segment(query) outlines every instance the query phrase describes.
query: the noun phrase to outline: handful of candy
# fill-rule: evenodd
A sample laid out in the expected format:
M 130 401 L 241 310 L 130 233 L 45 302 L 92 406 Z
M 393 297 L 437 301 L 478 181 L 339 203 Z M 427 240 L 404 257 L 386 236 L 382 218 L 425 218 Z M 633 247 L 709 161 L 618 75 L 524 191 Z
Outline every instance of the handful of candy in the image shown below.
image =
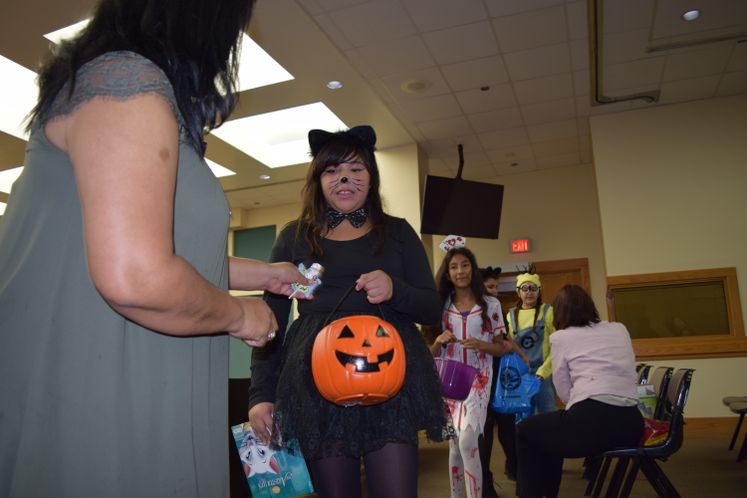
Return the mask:
M 314 292 L 317 287 L 322 284 L 321 275 L 324 270 L 320 264 L 314 263 L 308 268 L 305 267 L 304 263 L 299 263 L 298 268 L 299 272 L 311 282 L 307 285 L 295 283 L 290 284 L 294 292 L 289 296 L 289 300 L 298 294 L 302 294 L 305 298 L 309 298 Z

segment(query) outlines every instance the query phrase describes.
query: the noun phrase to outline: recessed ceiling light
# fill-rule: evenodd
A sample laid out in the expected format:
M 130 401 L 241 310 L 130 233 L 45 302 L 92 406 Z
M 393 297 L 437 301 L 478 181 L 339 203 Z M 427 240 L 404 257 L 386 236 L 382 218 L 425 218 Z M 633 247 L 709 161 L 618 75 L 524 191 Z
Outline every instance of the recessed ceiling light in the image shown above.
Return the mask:
M 343 84 L 339 81 L 335 80 L 331 80 L 326 84 L 327 88 L 334 90 L 339 89 L 343 87 Z
M 335 131 L 349 128 L 323 102 L 309 104 L 226 121 L 222 126 L 211 131 L 212 134 L 252 157 L 270 168 L 276 168 L 309 162 L 309 147 L 307 139 L 309 130 L 316 129 Z
M 412 94 L 426 91 L 432 86 L 432 82 L 425 80 L 409 80 L 402 83 L 400 87 L 403 92 Z
M 13 184 L 23 171 L 23 165 L 18 167 L 12 168 L 0 171 L 0 192 L 3 192 L 10 195 L 11 188 Z
M 686 11 L 682 14 L 681 18 L 686 21 L 688 22 L 693 21 L 699 18 L 702 12 L 698 9 L 692 9 L 687 11 Z
M 234 175 L 237 173 L 209 159 L 205 158 L 206 162 L 213 173 L 217 178 Z
M 261 174 L 260 176 L 259 174 L 259 179 L 264 180 L 268 180 L 272 177 L 270 175 L 266 174 Z

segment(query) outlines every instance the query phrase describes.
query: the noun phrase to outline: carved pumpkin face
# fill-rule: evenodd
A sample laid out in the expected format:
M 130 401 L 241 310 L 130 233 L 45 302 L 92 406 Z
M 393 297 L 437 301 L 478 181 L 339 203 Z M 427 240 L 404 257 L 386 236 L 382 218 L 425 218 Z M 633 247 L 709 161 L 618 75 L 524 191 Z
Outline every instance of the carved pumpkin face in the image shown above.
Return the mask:
M 324 398 L 334 403 L 347 406 L 356 404 L 371 405 L 383 402 L 398 392 L 404 380 L 405 366 L 405 356 L 403 342 L 394 326 L 374 316 L 357 315 L 346 317 L 333 321 L 319 332 L 315 340 L 312 351 L 312 372 L 317 389 Z

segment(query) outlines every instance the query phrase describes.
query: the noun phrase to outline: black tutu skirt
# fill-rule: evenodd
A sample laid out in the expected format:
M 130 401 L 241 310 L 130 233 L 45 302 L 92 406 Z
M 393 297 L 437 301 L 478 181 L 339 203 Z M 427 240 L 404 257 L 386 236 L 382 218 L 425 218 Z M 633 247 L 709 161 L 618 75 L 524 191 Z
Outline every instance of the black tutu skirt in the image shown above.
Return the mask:
M 391 398 L 379 404 L 367 406 L 340 406 L 324 399 L 316 388 L 311 369 L 311 351 L 317 334 L 326 323 L 329 315 L 305 314 L 295 321 L 286 334 L 282 350 L 282 367 L 278 382 L 274 412 L 275 427 L 274 440 L 297 439 L 305 458 L 311 460 L 336 456 L 360 457 L 391 442 L 418 445 L 418 431 L 424 431 L 429 440 L 442 441 L 454 432 L 448 424 L 448 410 L 441 395 L 439 380 L 432 357 L 420 332 L 413 323 L 387 316 L 386 319 L 398 329 L 404 345 L 406 358 L 405 379 L 399 392 Z M 341 312 L 331 317 L 330 321 L 352 313 Z

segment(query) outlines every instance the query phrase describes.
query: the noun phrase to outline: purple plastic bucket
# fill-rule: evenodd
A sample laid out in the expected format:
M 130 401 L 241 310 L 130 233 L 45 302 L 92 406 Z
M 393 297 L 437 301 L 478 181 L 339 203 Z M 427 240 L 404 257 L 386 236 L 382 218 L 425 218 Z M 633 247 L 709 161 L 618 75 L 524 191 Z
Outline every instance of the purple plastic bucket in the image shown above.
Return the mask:
M 455 360 L 439 358 L 434 359 L 439 376 L 441 380 L 441 388 L 443 396 L 456 400 L 465 400 L 468 396 L 478 371 L 476 368 L 464 363 Z

